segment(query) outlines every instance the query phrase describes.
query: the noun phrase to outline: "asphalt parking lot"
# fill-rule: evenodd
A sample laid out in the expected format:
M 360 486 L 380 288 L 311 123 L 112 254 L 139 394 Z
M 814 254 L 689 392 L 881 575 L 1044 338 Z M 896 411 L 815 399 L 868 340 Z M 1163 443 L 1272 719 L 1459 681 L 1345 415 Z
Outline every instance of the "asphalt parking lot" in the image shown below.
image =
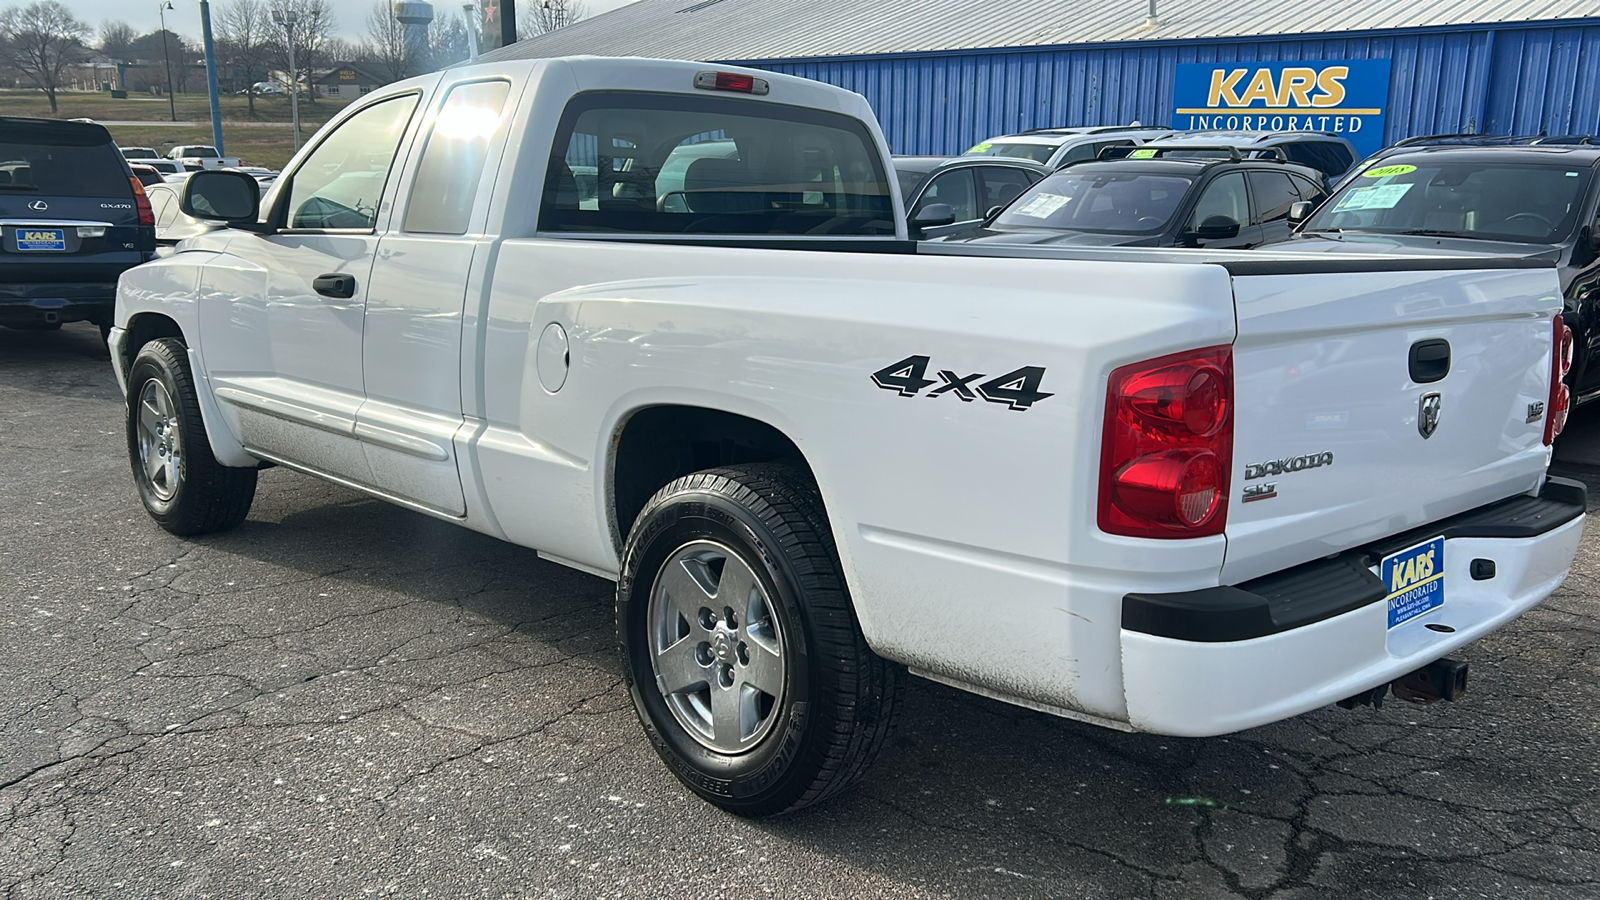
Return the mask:
M 727 816 L 680 789 L 643 740 L 622 683 L 611 630 L 612 584 L 539 560 L 532 553 L 281 470 L 265 471 L 248 523 L 231 533 L 186 542 L 148 521 L 131 486 L 122 443 L 121 400 L 94 328 L 72 325 L 57 333 L 0 332 L 0 897 L 572 897 L 1325 898 L 1600 898 L 1600 534 L 1588 533 L 1568 585 L 1538 609 L 1459 655 L 1472 663 L 1472 691 L 1462 703 L 1347 711 L 1331 708 L 1225 739 L 1189 740 L 1116 733 L 999 704 L 913 678 L 901 727 L 885 755 L 853 791 L 815 810 L 759 823 Z M 1581 422 L 1565 470 L 1600 490 L 1600 429 Z

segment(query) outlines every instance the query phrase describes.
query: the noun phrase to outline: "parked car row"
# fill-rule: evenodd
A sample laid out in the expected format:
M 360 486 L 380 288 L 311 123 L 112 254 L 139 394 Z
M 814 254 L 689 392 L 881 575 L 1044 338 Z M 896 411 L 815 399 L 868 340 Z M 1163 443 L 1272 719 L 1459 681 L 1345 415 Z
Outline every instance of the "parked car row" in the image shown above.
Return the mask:
M 1564 322 L 1574 330 L 1573 362 L 1567 378 L 1573 408 L 1600 399 L 1600 364 L 1590 363 L 1600 345 L 1600 149 L 1586 136 L 1435 135 L 1406 139 L 1358 163 L 1348 142 L 1336 136 L 1305 132 L 1173 132 L 1131 128 L 1048 129 L 989 139 L 956 158 L 902 157 L 894 159 L 911 223 L 928 240 L 951 243 L 1234 249 L 1268 248 L 1321 253 L 1518 257 L 1543 256 L 1559 264 L 1565 298 Z

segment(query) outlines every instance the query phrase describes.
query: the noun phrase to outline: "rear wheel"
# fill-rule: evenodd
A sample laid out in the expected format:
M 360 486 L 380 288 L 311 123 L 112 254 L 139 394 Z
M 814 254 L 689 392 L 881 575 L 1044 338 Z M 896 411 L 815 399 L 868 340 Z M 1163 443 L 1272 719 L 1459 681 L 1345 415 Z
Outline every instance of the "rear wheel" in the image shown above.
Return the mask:
M 126 427 L 128 451 L 135 481 L 146 511 L 166 530 L 177 535 L 195 535 L 233 528 L 247 516 L 256 488 L 257 469 L 225 467 L 216 461 L 205 433 L 184 346 L 174 338 L 152 340 L 141 348 L 129 371 Z
M 837 555 L 815 487 L 801 473 L 783 465 L 754 465 L 711 470 L 680 478 L 657 493 L 640 513 L 629 535 L 617 600 L 618 630 L 636 710 L 657 753 L 686 785 L 712 803 L 741 815 L 764 816 L 792 811 L 827 798 L 855 780 L 881 751 L 895 718 L 904 670 L 872 653 L 861 634 L 839 568 Z

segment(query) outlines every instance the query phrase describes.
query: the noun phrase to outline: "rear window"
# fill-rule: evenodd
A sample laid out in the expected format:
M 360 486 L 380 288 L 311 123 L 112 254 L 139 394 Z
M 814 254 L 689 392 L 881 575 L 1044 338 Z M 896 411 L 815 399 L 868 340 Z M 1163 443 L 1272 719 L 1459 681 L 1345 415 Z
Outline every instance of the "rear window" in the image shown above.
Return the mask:
M 871 236 L 895 234 L 891 188 L 878 151 L 863 123 L 838 114 L 741 98 L 629 92 L 592 92 L 575 97 L 563 115 L 548 171 L 539 222 L 542 231 L 618 233 Z
M 131 197 L 132 191 L 125 162 L 102 128 L 72 128 L 41 126 L 12 127 L 9 123 L 0 139 L 0 192 L 46 195 L 60 197 Z

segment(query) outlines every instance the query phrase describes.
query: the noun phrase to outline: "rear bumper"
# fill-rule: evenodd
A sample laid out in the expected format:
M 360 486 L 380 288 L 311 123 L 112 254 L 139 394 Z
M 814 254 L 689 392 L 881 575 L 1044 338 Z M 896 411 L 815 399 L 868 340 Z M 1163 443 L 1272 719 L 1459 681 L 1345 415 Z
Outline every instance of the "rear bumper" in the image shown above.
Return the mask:
M 113 315 L 117 284 L 114 280 L 109 282 L 55 282 L 33 283 L 0 282 L 0 325 L 87 321 L 110 323 Z
M 1137 730 L 1187 736 L 1224 734 L 1287 718 L 1385 684 L 1495 630 L 1552 593 L 1568 575 L 1582 533 L 1587 492 L 1581 483 L 1552 477 L 1537 497 L 1514 497 L 1360 549 L 1236 586 L 1171 594 L 1131 594 L 1124 598 L 1121 638 L 1125 693 L 1130 724 Z M 1445 539 L 1445 604 L 1390 629 L 1384 586 L 1373 571 L 1384 556 L 1442 534 Z M 1493 560 L 1493 577 L 1474 580 L 1473 560 Z

